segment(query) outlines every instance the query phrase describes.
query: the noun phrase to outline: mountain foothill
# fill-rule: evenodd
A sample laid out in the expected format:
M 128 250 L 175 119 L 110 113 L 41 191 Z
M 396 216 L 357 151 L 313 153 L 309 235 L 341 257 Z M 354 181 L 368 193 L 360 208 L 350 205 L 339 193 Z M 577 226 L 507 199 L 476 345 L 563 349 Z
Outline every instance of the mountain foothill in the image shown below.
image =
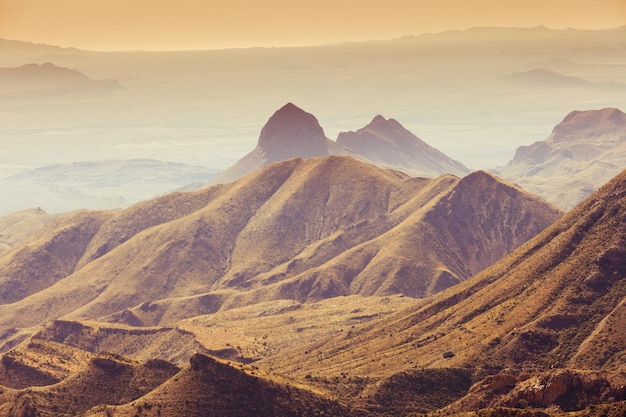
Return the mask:
M 33 211 L 5 221 L 17 231 L 0 254 L 0 415 L 188 416 L 366 416 L 442 414 L 465 416 L 622 415 L 626 409 L 625 344 L 626 309 L 626 171 L 619 174 L 565 214 L 551 203 L 486 171 L 471 171 L 420 140 L 394 120 L 377 116 L 360 131 L 341 133 L 335 143 L 327 138 L 314 116 L 289 103 L 267 120 L 255 149 L 201 190 L 168 194 L 118 211 L 81 211 L 48 217 Z M 545 142 L 519 149 L 509 166 L 529 167 L 531 155 L 560 157 L 582 147 L 580 136 L 594 139 L 602 149 L 624 141 L 622 112 L 607 110 L 571 113 Z M 519 178 L 532 178 L 530 170 L 518 169 Z

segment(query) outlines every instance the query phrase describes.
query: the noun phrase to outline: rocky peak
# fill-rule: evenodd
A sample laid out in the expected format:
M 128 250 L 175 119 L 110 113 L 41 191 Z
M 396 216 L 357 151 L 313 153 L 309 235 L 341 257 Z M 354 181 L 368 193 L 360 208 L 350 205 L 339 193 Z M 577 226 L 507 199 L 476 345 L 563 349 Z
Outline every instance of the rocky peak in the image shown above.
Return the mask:
M 585 140 L 602 136 L 607 138 L 618 139 L 626 137 L 626 114 L 615 108 L 606 108 L 599 110 L 577 111 L 570 112 L 553 130 L 548 142 L 556 143 L 563 142 L 571 142 Z
M 315 144 L 323 144 L 326 139 L 324 132 L 318 121 L 312 114 L 308 113 L 291 103 L 287 104 L 275 112 L 270 118 L 262 130 L 259 139 L 258 146 L 263 149 L 268 150 L 279 150 L 283 148 L 309 147 Z

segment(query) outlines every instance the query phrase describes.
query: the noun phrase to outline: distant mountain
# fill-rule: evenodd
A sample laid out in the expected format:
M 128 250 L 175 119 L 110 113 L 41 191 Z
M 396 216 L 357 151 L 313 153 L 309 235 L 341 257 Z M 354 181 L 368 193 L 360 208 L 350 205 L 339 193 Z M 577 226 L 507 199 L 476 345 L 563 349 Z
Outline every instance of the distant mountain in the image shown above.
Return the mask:
M 467 175 L 470 171 L 463 164 L 448 157 L 426 143 L 404 128 L 400 123 L 393 119 L 386 119 L 378 114 L 367 126 L 354 132 L 340 132 L 336 143 L 350 149 L 370 161 L 380 166 L 385 166 L 401 170 L 413 176 L 435 177 L 443 173 L 447 173 L 459 176 Z
M 537 68 L 527 71 L 515 73 L 500 78 L 506 81 L 534 88 L 587 88 L 591 89 L 602 88 L 621 88 L 626 89 L 626 86 L 615 82 L 601 82 L 603 83 L 594 82 L 578 77 L 565 75 L 556 71 L 543 68 Z
M 206 167 L 146 159 L 86 161 L 64 164 L 45 166 L 13 175 L 0 181 L 0 190 L 6 199 L 0 206 L 0 213 L 9 213 L 31 207 L 42 207 L 51 212 L 65 212 L 83 208 L 94 209 L 108 209 L 122 207 L 169 192 L 188 187 L 197 188 L 215 176 L 217 172 Z
M 231 182 L 268 164 L 296 157 L 305 159 L 332 155 L 349 156 L 387 168 L 400 170 L 411 175 L 433 177 L 446 173 L 457 175 L 466 175 L 470 171 L 459 162 L 453 160 L 427 144 L 405 129 L 395 119 L 386 120 L 379 115 L 366 127 L 356 132 L 340 133 L 336 143 L 325 137 L 324 131 L 315 117 L 289 102 L 276 112 L 262 129 L 257 146 L 254 150 L 245 156 L 234 165 L 212 180 L 210 184 L 215 184 Z
M 626 115 L 618 109 L 608 108 L 602 110 L 574 111 L 567 115 L 546 140 L 518 148 L 513 159 L 508 164 L 495 171 L 501 176 L 543 197 L 564 209 L 570 209 L 622 170 L 626 163 Z
M 273 114 L 262 129 L 256 148 L 210 182 L 214 184 L 231 182 L 273 162 L 277 162 L 297 157 L 305 159 L 315 157 L 320 157 L 332 155 L 350 155 L 358 158 L 356 154 L 338 145 L 326 137 L 324 131 L 315 117 L 291 103 L 287 104 Z
M 0 95 L 10 95 L 14 97 L 24 97 L 75 93 L 90 90 L 114 90 L 124 88 L 119 82 L 114 80 L 92 80 L 82 73 L 76 70 L 57 66 L 48 62 L 43 64 L 27 64 L 13 68 L 0 68 Z

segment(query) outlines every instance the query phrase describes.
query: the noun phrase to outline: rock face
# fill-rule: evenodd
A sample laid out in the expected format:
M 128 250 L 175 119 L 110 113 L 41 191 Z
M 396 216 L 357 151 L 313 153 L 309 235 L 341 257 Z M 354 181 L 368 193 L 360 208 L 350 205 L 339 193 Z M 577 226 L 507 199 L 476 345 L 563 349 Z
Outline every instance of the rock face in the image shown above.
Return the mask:
M 600 110 L 575 111 L 566 116 L 562 122 L 554 128 L 551 134 L 546 140 L 518 148 L 513 159 L 506 165 L 496 171 L 503 177 L 545 198 L 563 209 L 571 209 L 598 188 L 619 173 L 626 164 L 626 114 L 615 108 L 608 108 Z
M 467 175 L 470 171 L 463 164 L 448 157 L 436 149 L 432 147 L 404 128 L 400 123 L 393 119 L 386 119 L 382 116 L 378 115 L 365 127 L 354 132 L 341 132 L 337 139 L 337 144 L 347 147 L 369 160 L 380 166 L 387 166 L 402 170 L 412 176 L 434 177 L 444 173 L 448 173 L 459 176 Z
M 350 156 L 386 168 L 397 169 L 410 175 L 433 178 L 445 173 L 461 176 L 468 174 L 469 170 L 459 162 L 449 158 L 414 135 L 393 119 L 387 120 L 377 115 L 369 125 L 355 132 L 341 133 L 335 143 L 326 137 L 322 128 L 315 117 L 289 102 L 272 115 L 262 130 L 256 148 L 245 156 L 234 165 L 212 180 L 210 184 L 228 183 L 269 164 L 296 157 L 304 159 L 334 155 L 339 156 Z

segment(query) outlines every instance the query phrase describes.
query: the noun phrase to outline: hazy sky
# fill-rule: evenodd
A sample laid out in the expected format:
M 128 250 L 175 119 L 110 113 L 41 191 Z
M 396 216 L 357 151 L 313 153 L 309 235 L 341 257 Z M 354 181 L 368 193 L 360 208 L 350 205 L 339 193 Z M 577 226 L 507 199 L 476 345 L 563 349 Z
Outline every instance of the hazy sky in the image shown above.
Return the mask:
M 558 29 L 570 27 L 587 29 L 608 28 L 626 25 L 626 0 L 149 0 L 0 0 L 0 38 L 13 39 L 98 50 L 117 49 L 206 49 L 232 47 L 305 45 L 359 40 L 386 39 L 406 35 L 482 26 L 504 26 L 527 27 L 542 25 Z

